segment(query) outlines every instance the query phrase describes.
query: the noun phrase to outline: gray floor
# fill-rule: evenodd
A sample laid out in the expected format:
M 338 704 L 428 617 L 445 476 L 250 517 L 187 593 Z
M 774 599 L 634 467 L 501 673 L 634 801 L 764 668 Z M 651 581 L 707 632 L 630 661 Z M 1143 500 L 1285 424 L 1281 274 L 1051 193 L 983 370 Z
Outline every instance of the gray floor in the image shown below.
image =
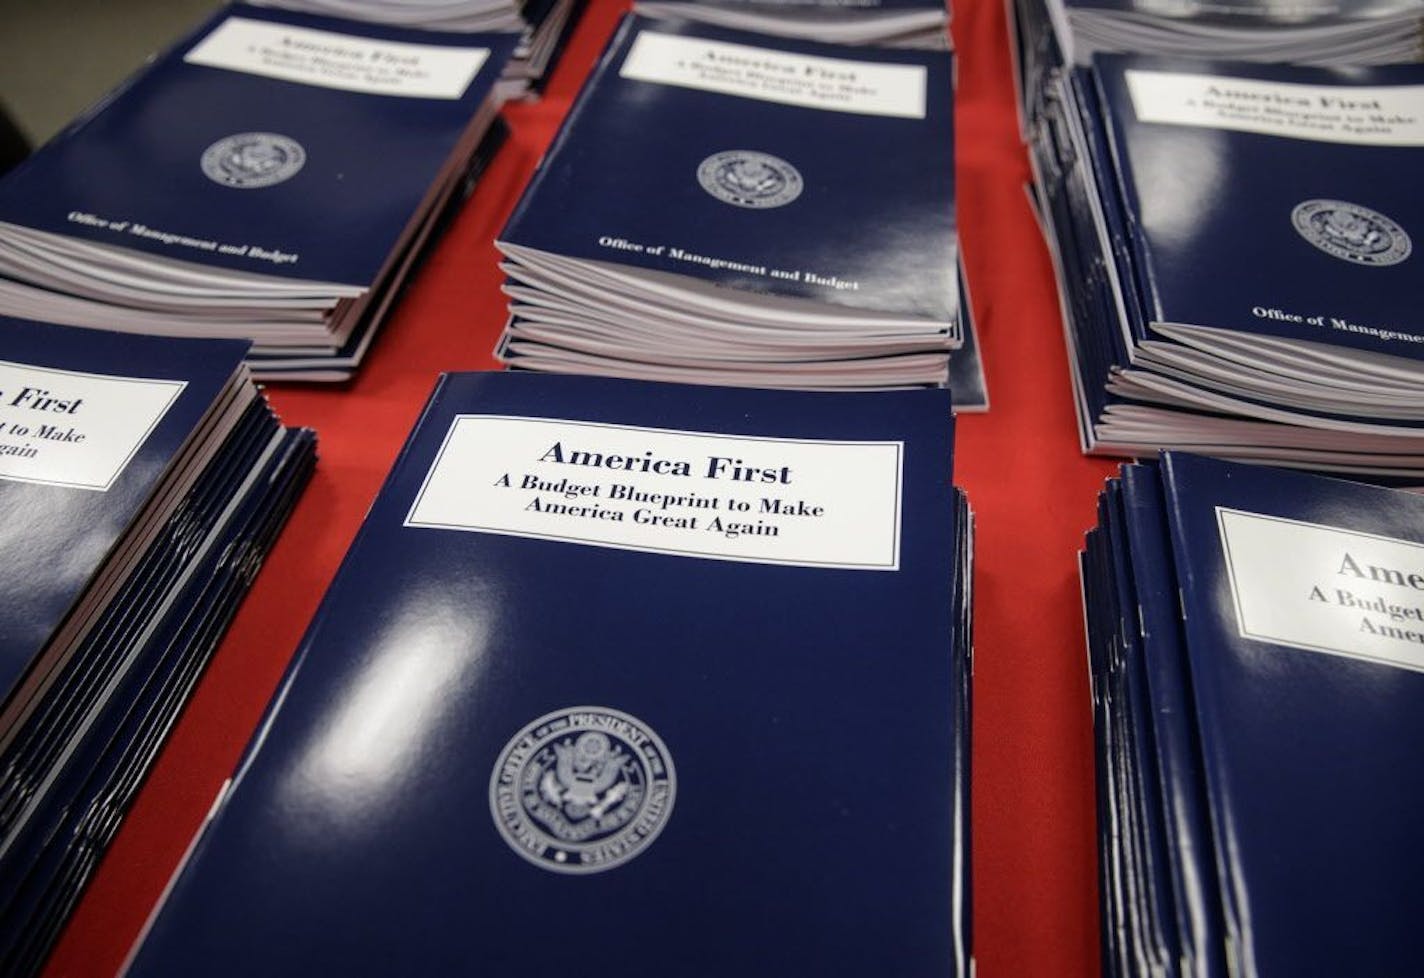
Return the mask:
M 216 0 L 0 0 L 0 102 L 32 144 L 42 143 L 145 61 L 152 54 L 201 21 L 220 5 Z

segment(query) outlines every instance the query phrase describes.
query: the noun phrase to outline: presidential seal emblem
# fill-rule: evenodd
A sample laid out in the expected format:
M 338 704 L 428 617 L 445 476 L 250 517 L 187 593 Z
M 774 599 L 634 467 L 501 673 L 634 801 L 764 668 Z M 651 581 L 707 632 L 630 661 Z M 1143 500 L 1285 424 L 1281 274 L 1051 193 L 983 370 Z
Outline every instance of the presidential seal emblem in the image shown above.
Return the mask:
M 636 717 L 606 707 L 584 706 L 558 710 L 538 718 L 514 735 L 500 755 L 492 772 L 489 791 L 492 818 L 503 839 L 523 858 L 544 869 L 560 873 L 589 874 L 615 868 L 645 850 L 661 832 L 673 808 L 676 784 L 671 755 L 655 732 Z
M 783 206 L 797 199 L 803 190 L 803 180 L 796 168 L 784 160 L 766 153 L 747 150 L 733 150 L 716 153 L 706 159 L 698 166 L 697 177 L 700 185 L 712 196 L 726 203 L 745 208 L 766 209 Z
M 1314 246 L 1337 258 L 1363 265 L 1389 266 L 1403 262 L 1412 252 L 1412 243 L 1407 233 L 1395 222 L 1381 213 L 1359 205 L 1341 201 L 1317 199 L 1302 202 L 1293 209 L 1291 219 L 1296 231 Z
M 203 173 L 218 184 L 243 189 L 252 189 L 271 186 L 285 181 L 297 173 L 307 160 L 304 148 L 292 138 L 273 133 L 251 132 L 231 135 L 212 144 L 202 153 L 201 164 Z

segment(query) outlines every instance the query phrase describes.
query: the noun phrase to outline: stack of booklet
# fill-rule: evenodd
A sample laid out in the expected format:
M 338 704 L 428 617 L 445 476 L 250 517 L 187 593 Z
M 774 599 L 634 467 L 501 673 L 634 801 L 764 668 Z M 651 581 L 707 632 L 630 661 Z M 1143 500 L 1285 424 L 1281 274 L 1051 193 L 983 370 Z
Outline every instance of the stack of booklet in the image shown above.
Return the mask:
M 1137 454 L 1158 447 L 1188 448 L 1225 456 L 1417 479 L 1424 466 L 1424 284 L 1414 238 L 1424 232 L 1424 199 L 1416 187 L 1424 153 L 1424 66 L 1335 69 L 1100 55 L 1092 68 L 1062 76 L 1035 129 L 1032 153 L 1040 212 L 1057 271 L 1085 450 Z
M 249 377 L 243 342 L 138 337 L 0 318 L 0 510 L 7 530 L 0 542 L 0 881 L 0 973 L 16 976 L 34 973 L 116 830 L 142 778 L 304 485 L 315 460 L 313 433 L 282 428 Z
M 511 83 L 510 94 L 522 94 L 539 89 L 576 24 L 586 0 L 250 0 L 253 4 L 426 31 L 482 32 L 514 32 L 519 41 L 504 68 L 503 81 Z
M 1096 53 L 1121 52 L 1257 61 L 1347 65 L 1410 62 L 1424 60 L 1424 0 L 1010 0 L 1010 22 L 1021 90 L 1028 110 L 1051 74 L 1070 66 L 1088 66 Z
M 656 380 L 803 388 L 874 388 L 945 384 L 950 351 L 965 342 L 954 204 L 951 54 L 845 47 L 771 38 L 701 25 L 630 17 L 623 22 L 586 84 L 499 238 L 512 317 L 498 353 L 514 367 L 572 373 L 601 373 Z
M 354 370 L 423 251 L 464 196 L 501 134 L 494 86 L 514 41 L 508 34 L 464 35 L 401 30 L 234 5 L 157 59 L 0 181 L 0 312 L 71 325 L 170 335 L 252 339 L 252 364 L 260 376 L 321 380 L 345 379 Z
M 943 0 L 635 0 L 634 11 L 654 17 L 676 18 L 767 34 L 830 43 L 943 49 L 950 46 L 948 3 Z
M 1104 974 L 1188 976 L 1267 975 L 1402 975 L 1417 972 L 1424 944 L 1416 910 L 1424 899 L 1424 853 L 1414 817 L 1424 793 L 1417 747 L 1424 725 L 1424 497 L 1302 473 L 1167 452 L 1160 465 L 1127 465 L 1100 498 L 1098 527 L 1089 532 L 1082 559 L 1097 755 Z
M 943 390 L 853 394 L 746 390 L 498 372 L 444 377 L 367 517 L 256 736 L 131 956 L 127 975 L 490 974 L 545 978 L 581 973 L 632 978 L 884 974 L 963 978 L 968 974 L 969 513 L 952 482 L 953 422 Z

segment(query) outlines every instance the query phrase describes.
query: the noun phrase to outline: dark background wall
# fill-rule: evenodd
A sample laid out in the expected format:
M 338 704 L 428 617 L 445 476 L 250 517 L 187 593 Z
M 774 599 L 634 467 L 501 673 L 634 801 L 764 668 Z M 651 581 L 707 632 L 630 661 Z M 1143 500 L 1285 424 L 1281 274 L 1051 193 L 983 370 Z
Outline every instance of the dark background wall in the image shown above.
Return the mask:
M 0 0 L 0 104 L 29 143 L 37 146 L 141 64 L 148 57 L 219 6 L 217 0 Z

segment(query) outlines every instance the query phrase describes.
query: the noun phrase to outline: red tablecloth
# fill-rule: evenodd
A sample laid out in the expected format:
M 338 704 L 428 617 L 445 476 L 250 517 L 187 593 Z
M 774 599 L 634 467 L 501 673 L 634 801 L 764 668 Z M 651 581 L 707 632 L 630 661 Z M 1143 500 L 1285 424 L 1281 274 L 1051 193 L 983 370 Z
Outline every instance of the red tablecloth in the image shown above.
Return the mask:
M 1068 372 L 1049 261 L 1023 191 L 1029 168 L 1017 135 L 1004 13 L 997 0 L 961 0 L 952 28 L 959 54 L 957 209 L 993 404 L 990 413 L 960 418 L 956 472 L 977 514 L 973 776 L 973 888 L 976 954 L 981 978 L 1074 977 L 1098 974 L 1090 712 L 1075 557 L 1082 533 L 1094 520 L 1094 495 L 1113 466 L 1078 453 Z M 504 318 L 493 241 L 625 4 L 593 0 L 541 102 L 506 109 L 514 133 L 389 323 L 357 380 L 347 388 L 275 386 L 269 396 L 286 421 L 319 430 L 321 462 L 317 473 L 48 963 L 47 978 L 114 975 L 256 723 L 439 371 L 495 368 L 490 350 Z

